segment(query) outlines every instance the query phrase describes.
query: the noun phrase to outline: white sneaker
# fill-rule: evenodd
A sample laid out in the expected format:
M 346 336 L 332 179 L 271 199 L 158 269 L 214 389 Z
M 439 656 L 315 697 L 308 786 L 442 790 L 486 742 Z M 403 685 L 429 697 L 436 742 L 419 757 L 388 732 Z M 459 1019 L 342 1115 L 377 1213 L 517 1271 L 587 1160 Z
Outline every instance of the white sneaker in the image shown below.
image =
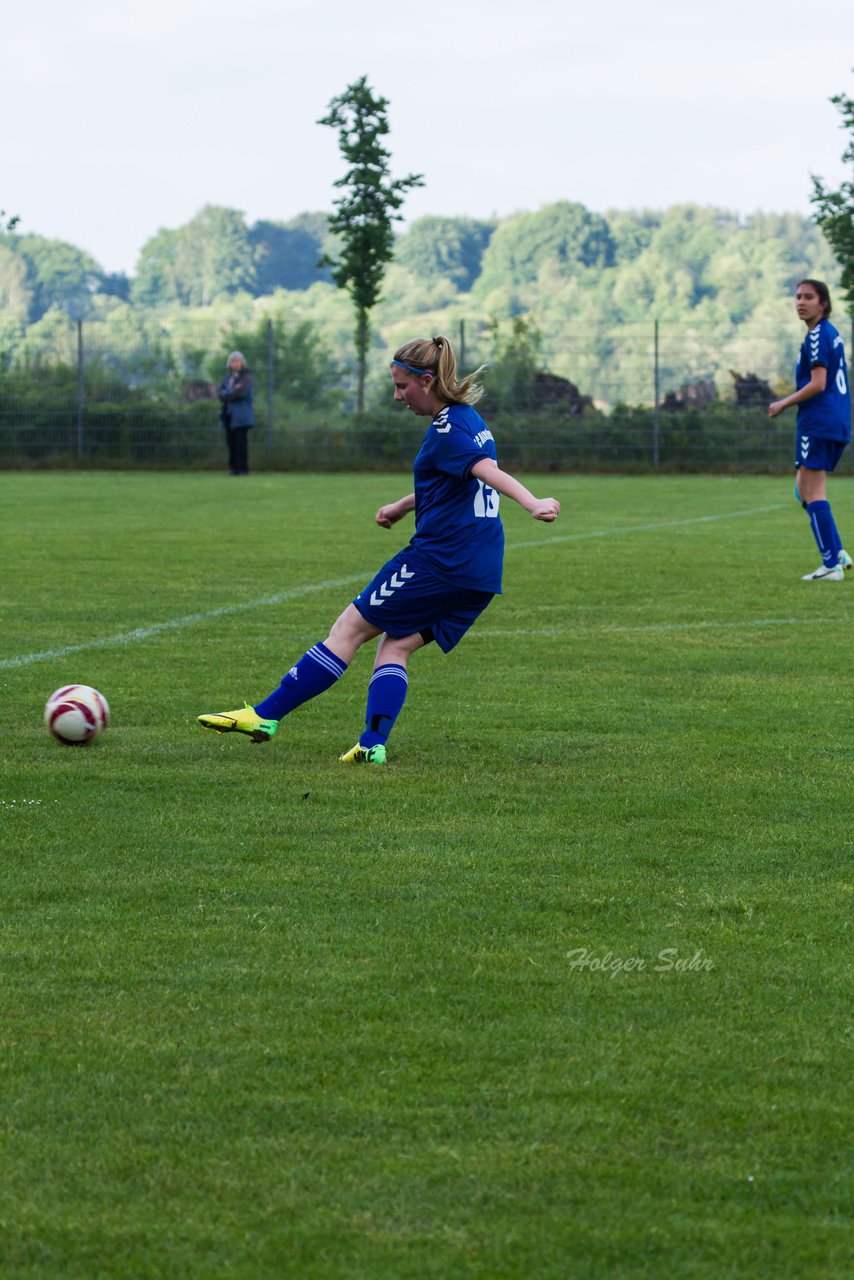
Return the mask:
M 834 566 L 828 566 L 822 565 L 814 572 L 803 576 L 801 580 L 808 581 L 840 581 L 844 580 L 844 572 L 841 562 Z
M 843 549 L 839 552 L 838 562 L 842 569 L 846 571 L 851 569 L 854 562 L 849 554 Z

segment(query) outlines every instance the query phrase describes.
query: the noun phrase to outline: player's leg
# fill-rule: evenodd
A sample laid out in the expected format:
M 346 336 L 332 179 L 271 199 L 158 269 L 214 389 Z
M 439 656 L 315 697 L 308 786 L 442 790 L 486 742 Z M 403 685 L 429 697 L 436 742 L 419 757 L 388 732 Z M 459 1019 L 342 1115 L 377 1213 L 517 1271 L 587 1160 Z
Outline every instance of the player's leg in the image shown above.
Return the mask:
M 425 645 L 433 636 L 426 632 L 413 634 L 403 637 L 394 637 L 384 634 L 379 641 L 372 675 L 368 688 L 364 730 L 357 745 L 340 758 L 343 763 L 385 763 L 385 749 L 388 738 L 403 707 L 408 691 L 408 661 L 412 654 Z
M 845 442 L 828 441 L 825 460 L 826 474 L 832 473 L 838 464 L 847 446 Z M 842 544 L 841 535 L 838 531 L 834 517 L 834 528 L 839 546 L 837 561 L 838 565 L 845 571 L 850 570 L 854 565 L 854 561 L 844 548 Z
M 350 663 L 362 644 L 382 634 L 382 628 L 364 617 L 352 602 L 335 621 L 324 644 L 328 649 L 346 665 Z
M 279 721 L 306 702 L 331 688 L 343 675 L 358 648 L 368 640 L 380 634 L 380 629 L 365 620 L 351 603 L 334 623 L 326 640 L 311 647 L 285 675 L 277 689 L 253 707 L 248 704 L 241 710 L 198 716 L 199 724 L 220 733 L 238 732 L 248 735 L 254 743 L 267 741 L 275 734 Z
M 492 593 L 450 588 L 445 583 L 416 582 L 417 574 L 411 584 L 410 603 L 406 603 L 407 590 L 396 607 L 398 615 L 409 618 L 414 630 L 399 638 L 385 633 L 379 644 L 368 692 L 364 730 L 357 745 L 339 758 L 346 763 L 385 763 L 387 740 L 404 704 L 408 689 L 408 660 L 418 649 L 435 640 L 442 652 L 449 653 L 474 623 L 493 598 Z M 421 611 L 421 622 L 413 622 L 417 610 Z
M 822 469 L 815 469 L 800 465 L 797 470 L 796 481 L 796 488 L 802 502 L 806 507 L 812 502 L 826 500 L 826 494 L 827 472 Z
M 380 633 L 379 629 L 364 619 L 353 605 L 349 604 L 333 625 L 325 641 L 313 645 L 284 676 L 278 688 L 254 708 L 259 717 L 278 721 L 302 704 L 324 692 L 340 679 L 360 646 Z
M 815 572 L 804 576 L 805 580 L 820 581 L 837 581 L 842 579 L 843 573 L 841 565 L 842 545 L 830 504 L 827 500 L 827 469 L 819 464 L 827 459 L 818 455 L 834 442 L 816 441 L 806 459 L 798 466 L 796 488 L 810 521 L 811 529 L 822 558 L 822 564 Z

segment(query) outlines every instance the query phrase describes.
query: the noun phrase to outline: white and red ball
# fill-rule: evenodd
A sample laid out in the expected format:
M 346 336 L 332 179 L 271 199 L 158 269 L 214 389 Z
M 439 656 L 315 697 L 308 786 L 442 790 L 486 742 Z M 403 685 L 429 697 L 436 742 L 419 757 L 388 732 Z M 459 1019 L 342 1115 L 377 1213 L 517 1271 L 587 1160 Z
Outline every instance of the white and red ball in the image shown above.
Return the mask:
M 53 693 L 46 703 L 44 714 L 44 723 L 49 732 L 61 743 L 72 746 L 86 745 L 99 737 L 109 725 L 110 715 L 108 703 L 101 693 L 90 686 L 75 684 L 61 687 Z

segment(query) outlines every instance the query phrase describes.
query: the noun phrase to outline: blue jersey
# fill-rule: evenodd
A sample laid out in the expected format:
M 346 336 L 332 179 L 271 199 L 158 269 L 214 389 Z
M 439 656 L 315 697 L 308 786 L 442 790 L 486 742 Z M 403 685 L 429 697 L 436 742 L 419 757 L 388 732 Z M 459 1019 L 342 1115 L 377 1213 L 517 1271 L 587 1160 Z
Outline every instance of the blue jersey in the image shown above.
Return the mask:
M 411 545 L 426 557 L 436 575 L 458 586 L 494 593 L 501 593 L 504 533 L 499 514 L 499 493 L 469 474 L 478 461 L 487 458 L 497 462 L 497 451 L 491 431 L 475 409 L 466 404 L 453 404 L 441 410 L 428 429 L 414 463 L 415 513 L 416 530 Z
M 798 390 L 810 383 L 811 370 L 820 366 L 826 369 L 826 386 L 824 391 L 799 405 L 797 417 L 798 434 L 848 443 L 851 437 L 851 405 L 844 354 L 843 340 L 834 326 L 825 318 L 808 332 L 801 349 L 796 369 L 796 386 Z

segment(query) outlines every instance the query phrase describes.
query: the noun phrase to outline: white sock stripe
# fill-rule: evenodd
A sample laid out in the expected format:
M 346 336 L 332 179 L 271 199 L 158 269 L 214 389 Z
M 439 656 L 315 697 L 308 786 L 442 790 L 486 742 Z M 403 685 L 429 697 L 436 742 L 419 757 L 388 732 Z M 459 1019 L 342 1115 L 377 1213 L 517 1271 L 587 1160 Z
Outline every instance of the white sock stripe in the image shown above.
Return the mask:
M 308 652 L 306 656 L 312 659 L 338 678 L 343 675 L 346 669 L 346 665 L 334 655 L 321 651 L 318 646 L 313 646 Z
M 395 676 L 402 679 L 408 686 L 408 675 L 405 669 L 394 665 L 380 667 L 375 670 L 369 682 L 371 684 L 380 677 L 391 676 Z

